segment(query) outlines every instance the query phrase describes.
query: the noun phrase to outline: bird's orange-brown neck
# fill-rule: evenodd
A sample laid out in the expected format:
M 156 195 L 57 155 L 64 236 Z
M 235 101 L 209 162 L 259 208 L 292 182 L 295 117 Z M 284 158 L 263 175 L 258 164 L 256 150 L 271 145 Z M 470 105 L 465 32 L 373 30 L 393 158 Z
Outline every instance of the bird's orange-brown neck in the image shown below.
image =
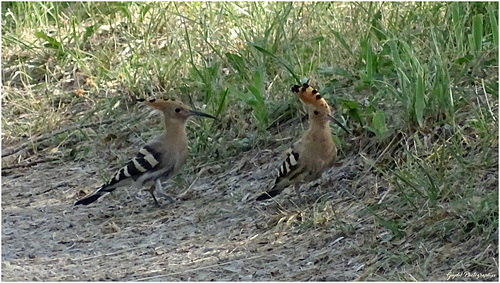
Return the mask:
M 187 120 L 177 119 L 169 119 L 165 117 L 164 121 L 165 133 L 167 139 L 174 139 L 178 140 L 188 136 L 187 135 L 186 130 L 186 126 Z

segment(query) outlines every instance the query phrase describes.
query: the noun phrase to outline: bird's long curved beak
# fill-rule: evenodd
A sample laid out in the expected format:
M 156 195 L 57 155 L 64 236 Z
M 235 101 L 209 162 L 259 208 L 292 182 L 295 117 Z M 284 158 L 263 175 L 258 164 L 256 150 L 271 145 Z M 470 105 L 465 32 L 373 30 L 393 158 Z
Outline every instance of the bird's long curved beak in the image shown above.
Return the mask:
M 190 110 L 190 115 L 193 116 L 207 117 L 210 118 L 215 119 L 217 118 L 213 116 L 205 113 L 203 112 L 192 110 Z
M 331 121 L 335 123 L 341 127 L 347 134 L 350 134 L 350 132 L 346 129 L 344 125 L 342 124 L 330 114 L 327 114 L 327 118 Z

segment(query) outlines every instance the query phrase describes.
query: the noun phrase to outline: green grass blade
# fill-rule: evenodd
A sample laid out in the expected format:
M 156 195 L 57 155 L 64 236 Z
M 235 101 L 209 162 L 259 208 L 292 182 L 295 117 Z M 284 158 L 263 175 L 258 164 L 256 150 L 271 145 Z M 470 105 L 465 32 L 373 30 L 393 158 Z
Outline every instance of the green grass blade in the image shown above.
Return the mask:
M 451 5 L 451 9 L 453 25 L 453 29 L 454 33 L 453 34 L 455 38 L 455 43 L 457 47 L 458 54 L 462 55 L 464 50 L 463 44 L 464 42 L 464 31 L 462 19 L 463 19 L 463 12 L 462 7 L 463 3 L 457 2 L 453 2 Z
M 318 74 L 325 75 L 329 75 L 327 76 L 334 75 L 338 75 L 348 79 L 352 79 L 354 77 L 345 69 L 340 67 L 334 66 L 330 66 L 332 67 L 319 67 L 317 70 Z
M 236 54 L 228 53 L 226 53 L 225 56 L 227 58 L 227 62 L 246 80 L 250 79 L 247 73 L 247 65 L 245 61 L 242 57 Z
M 371 46 L 369 37 L 364 37 L 361 41 L 361 50 L 362 54 L 361 55 L 365 62 L 365 73 L 364 82 L 367 83 L 372 82 L 374 79 L 374 54 Z
M 253 45 L 254 49 L 255 48 L 262 53 L 273 58 L 279 62 L 279 63 L 285 67 L 294 78 L 299 85 L 300 83 L 300 79 L 286 63 L 280 58 L 272 53 L 261 47 L 256 45 Z
M 58 50 L 62 50 L 62 44 L 53 37 L 49 36 L 43 32 L 39 31 L 35 32 L 35 34 L 37 38 L 46 40 L 48 42 L 46 46 L 47 47 Z
M 415 94 L 415 113 L 417 121 L 420 127 L 424 126 L 423 125 L 423 117 L 425 105 L 425 92 L 424 79 L 424 75 L 425 74 L 422 73 L 418 74 L 416 87 Z
M 477 52 L 481 51 L 482 47 L 483 33 L 483 16 L 482 14 L 478 14 L 473 17 L 473 23 L 472 30 L 473 28 L 474 48 L 476 52 Z
M 498 10 L 497 12 L 493 11 L 492 5 L 488 5 L 487 8 L 488 15 L 492 31 L 493 41 L 494 45 L 498 48 L 499 42 L 499 35 L 498 24 L 498 20 L 496 17 L 497 13 L 498 15 Z
M 349 46 L 343 37 L 339 32 L 332 29 L 329 30 L 333 33 L 333 34 L 335 38 L 339 41 L 346 51 L 354 58 L 355 56 L 353 52 L 352 53 L 352 48 Z

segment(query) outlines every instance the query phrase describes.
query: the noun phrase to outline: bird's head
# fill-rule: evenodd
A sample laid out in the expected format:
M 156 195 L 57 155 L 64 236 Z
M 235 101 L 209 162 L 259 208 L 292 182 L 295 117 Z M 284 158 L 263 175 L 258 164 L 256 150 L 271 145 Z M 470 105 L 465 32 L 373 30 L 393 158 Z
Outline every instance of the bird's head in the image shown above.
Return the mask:
M 292 92 L 296 93 L 300 100 L 308 106 L 309 110 L 309 115 L 311 119 L 316 120 L 323 120 L 335 122 L 337 124 L 345 131 L 348 133 L 350 132 L 337 120 L 333 116 L 330 107 L 324 98 L 320 95 L 318 91 L 305 83 L 301 86 L 295 84 L 292 88 Z
M 188 106 L 181 102 L 168 99 L 154 99 L 148 100 L 142 99 L 138 99 L 138 101 L 143 102 L 153 108 L 161 111 L 164 115 L 166 119 L 170 119 L 174 120 L 185 121 L 191 116 L 198 116 L 211 118 L 216 119 L 215 117 L 200 111 L 191 110 Z

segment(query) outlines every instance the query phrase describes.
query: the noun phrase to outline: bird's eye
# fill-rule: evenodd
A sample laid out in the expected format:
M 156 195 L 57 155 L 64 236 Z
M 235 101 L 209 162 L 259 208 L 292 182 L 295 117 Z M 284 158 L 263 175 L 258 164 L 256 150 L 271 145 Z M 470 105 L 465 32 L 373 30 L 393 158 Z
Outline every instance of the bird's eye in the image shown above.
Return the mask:
M 316 109 L 314 112 L 315 115 L 318 115 L 319 113 Z
M 182 110 L 180 108 L 176 108 L 175 111 L 177 113 L 178 113 Z

